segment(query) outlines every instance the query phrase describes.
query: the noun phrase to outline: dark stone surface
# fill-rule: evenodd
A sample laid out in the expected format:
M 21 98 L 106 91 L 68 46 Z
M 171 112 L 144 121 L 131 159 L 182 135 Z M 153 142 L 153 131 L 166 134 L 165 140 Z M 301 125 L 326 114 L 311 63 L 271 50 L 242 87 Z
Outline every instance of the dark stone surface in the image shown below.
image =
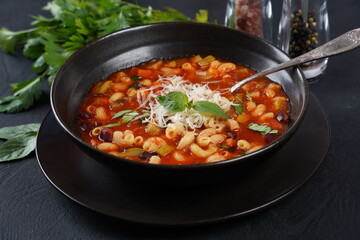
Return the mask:
M 360 49 L 330 59 L 326 72 L 317 83 L 310 85 L 311 91 L 318 97 L 329 117 L 331 125 L 332 137 L 329 151 L 322 164 L 312 177 L 298 190 L 274 206 L 250 216 L 222 223 L 183 228 L 168 228 L 138 225 L 116 220 L 100 215 L 77 204 L 58 192 L 47 180 L 39 168 L 34 154 L 22 160 L 0 164 L 0 239 L 360 239 L 360 218 L 360 125 L 358 125 L 360 100 L 360 67 Z M 46 0 L 0 0 L 0 25 L 15 30 L 28 28 L 31 20 L 29 16 L 39 14 Z M 360 17 L 360 2 L 356 0 L 345 0 L 343 1 L 328 1 L 331 33 L 331 39 L 351 29 L 359 27 Z M 0 52 L 0 98 L 10 94 L 8 83 L 23 81 L 33 77 L 31 62 L 18 53 L 11 55 Z M 148 1 L 142 0 L 140 4 L 151 5 L 155 8 L 170 6 L 186 13 L 192 17 L 198 8 L 208 9 L 212 20 L 217 19 L 219 23 L 223 23 L 226 0 L 175 0 L 171 1 L 159 0 Z M 25 112 L 10 114 L 0 114 L 0 127 L 41 121 L 50 108 L 49 98 L 46 94 L 35 107 Z M 276 21 L 281 10 L 280 1 L 273 1 Z

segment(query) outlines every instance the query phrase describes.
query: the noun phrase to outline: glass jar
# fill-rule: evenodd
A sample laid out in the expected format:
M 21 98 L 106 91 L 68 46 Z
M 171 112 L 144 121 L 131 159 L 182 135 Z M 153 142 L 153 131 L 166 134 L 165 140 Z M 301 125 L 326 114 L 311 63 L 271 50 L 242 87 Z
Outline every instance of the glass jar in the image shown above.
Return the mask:
M 270 42 L 273 42 L 272 19 L 272 7 L 271 0 L 228 0 L 226 13 L 225 20 L 225 26 L 233 28 L 244 31 L 262 38 Z
M 327 8 L 327 0 L 283 0 L 283 7 L 279 27 L 278 42 L 278 46 L 286 52 L 293 58 L 305 53 L 329 41 L 329 24 Z M 327 58 L 300 65 L 305 75 L 309 82 L 316 80 L 319 75 L 323 73 L 326 68 L 328 60 Z

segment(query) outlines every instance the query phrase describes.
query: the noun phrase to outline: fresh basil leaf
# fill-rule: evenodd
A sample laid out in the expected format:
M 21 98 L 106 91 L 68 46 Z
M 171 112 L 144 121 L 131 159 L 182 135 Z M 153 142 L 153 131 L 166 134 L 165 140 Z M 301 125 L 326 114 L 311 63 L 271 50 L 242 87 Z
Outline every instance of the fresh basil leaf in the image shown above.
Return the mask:
M 40 125 L 39 123 L 31 123 L 33 124 L 29 124 L 14 126 L 12 126 L 0 128 L 0 139 L 9 139 L 18 137 L 24 135 L 28 133 L 35 133 L 39 131 Z
M 247 128 L 251 130 L 259 132 L 263 135 L 270 134 L 277 134 L 278 132 L 278 130 L 273 130 L 270 126 L 266 125 L 261 125 L 254 123 L 250 123 Z
M 117 118 L 122 117 L 120 121 L 123 123 L 127 123 L 131 121 L 134 118 L 139 115 L 136 111 L 132 110 L 124 110 L 122 111 L 121 111 L 115 114 L 112 118 L 113 119 Z
M 141 87 L 141 83 L 140 82 L 136 82 L 132 84 L 131 83 L 130 88 L 140 89 L 139 88 Z
M 140 80 L 143 78 L 140 76 L 135 75 L 129 78 L 132 80 Z
M 123 123 L 127 123 L 131 121 L 137 116 L 139 115 L 136 111 L 132 111 L 132 112 L 125 113 L 122 118 L 121 121 Z
M 185 110 L 188 105 L 188 98 L 184 93 L 173 91 L 175 92 L 170 92 L 167 94 L 163 96 L 158 96 L 156 99 L 165 109 L 171 112 L 180 112 Z
M 3 162 L 22 158 L 26 156 L 34 150 L 36 146 L 36 133 L 32 133 L 14 138 L 12 138 L 8 140 L 0 146 L 0 162 Z
M 193 104 L 194 104 L 193 100 L 192 100 L 188 102 L 187 107 L 189 109 L 193 108 Z
M 145 110 L 142 110 L 142 114 L 141 114 L 139 119 L 142 121 L 146 118 L 150 116 L 150 112 Z
M 226 119 L 230 119 L 229 118 L 223 111 L 220 107 L 220 106 L 214 103 L 207 101 L 198 101 L 193 103 L 193 109 L 200 112 L 205 112 L 213 114 Z
M 235 111 L 237 114 L 241 114 L 243 111 L 244 106 L 241 104 L 236 104 L 238 105 L 234 105 Z

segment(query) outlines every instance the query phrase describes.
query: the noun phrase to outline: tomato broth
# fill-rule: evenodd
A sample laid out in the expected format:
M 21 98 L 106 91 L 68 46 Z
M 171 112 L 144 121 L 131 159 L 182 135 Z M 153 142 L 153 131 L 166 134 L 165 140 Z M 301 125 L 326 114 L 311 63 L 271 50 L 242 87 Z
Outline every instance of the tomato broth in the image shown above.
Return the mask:
M 82 104 L 80 108 L 78 123 L 85 140 L 94 147 L 119 157 L 154 164 L 165 164 L 176 165 L 209 163 L 233 158 L 259 150 L 273 141 L 283 134 L 289 123 L 290 109 L 289 100 L 281 85 L 263 77 L 250 82 L 240 88 L 236 92 L 232 93 L 228 90 L 238 81 L 254 74 L 250 68 L 230 62 L 221 61 L 211 56 L 202 57 L 197 55 L 192 57 L 166 60 L 156 60 L 114 73 L 106 79 L 95 84 Z

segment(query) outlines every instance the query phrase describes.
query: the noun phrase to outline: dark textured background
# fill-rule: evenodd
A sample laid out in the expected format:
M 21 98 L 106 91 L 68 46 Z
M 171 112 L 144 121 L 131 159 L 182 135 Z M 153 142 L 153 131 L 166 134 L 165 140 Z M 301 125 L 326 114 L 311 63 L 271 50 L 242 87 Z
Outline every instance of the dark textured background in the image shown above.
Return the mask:
M 319 81 L 309 88 L 318 97 L 329 117 L 331 124 L 332 137 L 329 151 L 323 163 L 310 180 L 295 192 L 272 207 L 250 216 L 222 223 L 184 228 L 161 228 L 130 224 L 122 221 L 116 221 L 93 212 L 73 202 L 56 190 L 47 180 L 39 168 L 34 154 L 23 160 L 0 164 L 0 239 L 173 239 L 360 239 L 360 126 L 359 122 L 360 114 L 360 49 L 330 59 L 326 73 Z M 31 20 L 29 16 L 42 13 L 41 8 L 47 0 L 0 0 L 0 25 L 15 30 L 27 29 Z M 345 0 L 343 1 L 328 1 L 328 5 L 332 38 L 351 29 L 360 27 L 360 0 Z M 208 9 L 210 18 L 223 24 L 226 0 L 141 0 L 140 5 L 151 5 L 155 8 L 168 6 L 178 9 L 192 18 L 198 8 Z M 0 98 L 10 94 L 8 83 L 23 81 L 34 76 L 31 69 L 31 62 L 18 54 L 8 55 L 0 52 Z M 50 108 L 48 94 L 35 107 L 28 111 L 14 114 L 0 114 L 0 127 L 41 121 Z M 280 1 L 273 1 L 276 24 L 281 10 Z

